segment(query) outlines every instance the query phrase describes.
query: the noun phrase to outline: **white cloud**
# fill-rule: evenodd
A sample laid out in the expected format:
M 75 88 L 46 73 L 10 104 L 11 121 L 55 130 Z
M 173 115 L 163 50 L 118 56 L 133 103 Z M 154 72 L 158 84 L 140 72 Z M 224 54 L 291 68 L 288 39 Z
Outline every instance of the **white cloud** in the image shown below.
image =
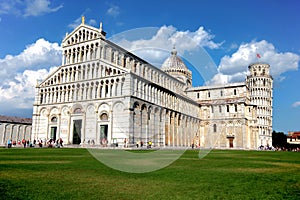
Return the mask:
M 0 85 L 0 110 L 5 113 L 6 111 L 9 114 L 15 113 L 16 111 L 21 110 L 27 112 L 31 110 L 34 101 L 35 93 L 35 89 L 36 81 L 44 80 L 48 75 L 48 74 L 57 69 L 57 67 L 53 67 L 49 70 L 45 69 L 40 69 L 35 71 L 33 70 L 26 70 L 22 73 L 18 73 L 14 78 L 5 85 Z
M 26 17 L 29 16 L 39 16 L 48 13 L 55 12 L 62 8 L 63 6 L 62 4 L 58 6 L 54 7 L 50 7 L 51 2 L 48 0 L 27 0 L 23 1 L 17 0 L 2 0 L 0 3 L 0 14 L 9 14 L 22 15 Z
M 34 95 L 34 87 L 36 83 L 36 80 L 42 80 L 47 76 L 49 72 L 55 69 L 61 62 L 61 47 L 56 43 L 51 43 L 43 39 L 39 39 L 34 43 L 27 46 L 25 50 L 18 55 L 14 56 L 8 54 L 4 59 L 0 59 L 0 80 L 1 78 L 0 87 L 0 110 L 4 110 L 8 107 L 12 109 L 17 108 L 31 108 L 33 103 Z
M 198 46 L 207 47 L 211 49 L 215 49 L 220 47 L 222 43 L 216 43 L 211 40 L 215 37 L 210 34 L 201 26 L 194 32 L 188 30 L 186 31 L 178 31 L 175 27 L 171 26 L 163 26 L 158 29 L 156 34 L 150 39 L 146 40 L 142 39 L 138 40 L 125 44 L 130 49 L 138 49 L 148 47 L 153 47 L 165 49 L 166 47 L 170 49 L 175 45 L 177 50 L 181 52 L 194 50 Z M 140 34 L 143 34 L 142 30 Z M 128 42 L 127 40 L 122 42 Z
M 48 0 L 26 0 L 25 2 L 26 6 L 24 16 L 37 16 L 42 15 L 46 13 L 56 12 L 57 11 L 63 7 L 63 5 L 60 5 L 56 7 L 52 8 L 50 8 L 50 6 L 51 2 Z
M 212 49 L 216 49 L 220 47 L 223 43 L 217 43 L 213 41 L 214 36 L 208 32 L 201 26 L 195 31 L 181 31 L 172 26 L 163 26 L 159 28 L 141 28 L 128 31 L 116 36 L 113 36 L 112 39 L 115 43 L 132 52 L 151 63 L 158 63 L 163 61 L 170 53 L 174 45 L 179 54 L 183 55 L 185 52 L 189 52 L 199 48 L 200 47 L 206 47 Z M 130 40 L 127 38 L 132 38 L 133 34 L 136 38 Z M 149 33 L 153 33 L 150 37 Z M 147 35 L 146 39 L 143 38 Z
M 0 88 L 0 94 L 1 92 L 0 101 L 0 109 L 2 106 L 6 107 L 8 106 L 12 108 L 12 107 L 19 108 L 31 108 L 33 103 L 35 91 L 34 86 L 36 85 L 36 81 L 39 80 L 43 80 L 49 73 L 49 71 L 45 69 L 40 69 L 36 71 L 30 70 L 26 70 L 22 73 L 18 73 L 12 80 L 8 81 L 4 87 L 3 88 L 3 84 Z
M 8 14 L 10 13 L 15 14 L 19 12 L 17 8 L 16 8 L 20 2 L 12 0 L 2 0 L 0 3 L 0 14 Z
M 300 107 L 300 101 L 298 101 L 294 103 L 293 102 L 292 107 Z
M 107 15 L 114 16 L 112 17 L 117 17 L 120 13 L 120 8 L 119 7 L 115 5 L 111 5 L 107 11 L 107 13 L 106 11 Z
M 277 80 L 284 80 L 284 72 L 290 71 L 297 70 L 300 56 L 294 53 L 288 52 L 279 52 L 275 49 L 274 45 L 264 40 L 258 42 L 254 41 L 240 45 L 237 51 L 230 56 L 227 55 L 222 58 L 218 67 L 219 74 L 215 76 L 217 77 L 222 75 L 228 77 L 225 79 L 229 82 L 243 81 L 248 70 L 247 66 L 252 63 L 261 62 L 270 64 L 270 72 L 273 77 Z M 210 84 L 214 84 L 214 80 L 210 80 Z M 261 58 L 256 57 L 258 53 Z
M 11 80 L 15 75 L 16 73 L 24 71 L 26 69 L 32 70 L 47 66 L 55 66 L 61 64 L 61 47 L 56 43 L 51 43 L 42 38 L 37 40 L 36 42 L 26 47 L 26 48 L 23 52 L 16 56 L 8 55 L 3 59 L 0 59 L 0 79 L 2 80 L 1 84 L 5 83 L 7 80 Z
M 205 83 L 208 85 L 220 85 L 228 83 L 230 80 L 229 81 L 230 77 L 228 75 L 224 75 L 224 74 L 219 73 L 217 74 L 210 80 Z

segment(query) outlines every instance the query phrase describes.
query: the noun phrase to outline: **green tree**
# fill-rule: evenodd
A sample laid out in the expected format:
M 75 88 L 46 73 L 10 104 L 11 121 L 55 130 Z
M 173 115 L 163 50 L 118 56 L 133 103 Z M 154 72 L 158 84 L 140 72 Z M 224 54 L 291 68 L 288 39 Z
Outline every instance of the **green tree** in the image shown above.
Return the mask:
M 273 131 L 272 134 L 272 146 L 277 147 L 286 147 L 287 145 L 287 137 L 283 132 L 279 132 Z

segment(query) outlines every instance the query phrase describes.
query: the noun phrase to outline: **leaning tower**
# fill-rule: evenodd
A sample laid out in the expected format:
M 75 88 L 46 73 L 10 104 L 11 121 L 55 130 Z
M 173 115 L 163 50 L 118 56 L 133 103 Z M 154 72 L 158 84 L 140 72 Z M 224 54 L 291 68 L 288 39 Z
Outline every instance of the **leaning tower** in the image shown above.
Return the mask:
M 250 75 L 247 76 L 246 83 L 249 89 L 250 93 L 250 99 L 251 103 L 257 106 L 257 125 L 258 131 L 257 140 L 257 146 L 272 146 L 272 113 L 273 84 L 273 80 L 270 74 L 270 65 L 268 64 L 257 63 L 249 66 Z

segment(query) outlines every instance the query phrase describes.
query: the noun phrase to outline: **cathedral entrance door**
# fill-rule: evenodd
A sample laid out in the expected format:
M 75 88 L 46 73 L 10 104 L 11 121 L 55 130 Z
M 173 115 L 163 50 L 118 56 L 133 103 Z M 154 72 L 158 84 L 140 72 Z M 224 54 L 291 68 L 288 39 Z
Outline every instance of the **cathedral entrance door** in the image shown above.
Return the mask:
M 100 125 L 100 142 L 102 145 L 106 145 L 107 143 L 108 129 L 108 125 Z
M 81 134 L 82 124 L 82 120 L 73 120 L 73 144 L 80 144 L 81 142 Z
M 51 134 L 50 132 L 51 136 L 50 134 L 50 139 L 53 139 L 55 142 L 56 140 L 57 136 L 56 138 L 57 132 L 57 127 L 51 127 Z

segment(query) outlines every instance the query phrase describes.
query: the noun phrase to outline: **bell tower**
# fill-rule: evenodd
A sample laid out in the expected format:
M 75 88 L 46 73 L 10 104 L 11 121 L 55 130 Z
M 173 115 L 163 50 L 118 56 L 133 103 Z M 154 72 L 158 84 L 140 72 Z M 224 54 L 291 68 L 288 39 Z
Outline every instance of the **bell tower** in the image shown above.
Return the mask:
M 250 102 L 257 106 L 257 123 L 258 127 L 257 144 L 258 147 L 262 145 L 265 146 L 272 146 L 272 123 L 273 113 L 272 109 L 273 99 L 273 79 L 270 75 L 270 64 L 256 63 L 249 66 L 250 75 L 247 76 L 246 83 L 249 89 L 250 93 Z

